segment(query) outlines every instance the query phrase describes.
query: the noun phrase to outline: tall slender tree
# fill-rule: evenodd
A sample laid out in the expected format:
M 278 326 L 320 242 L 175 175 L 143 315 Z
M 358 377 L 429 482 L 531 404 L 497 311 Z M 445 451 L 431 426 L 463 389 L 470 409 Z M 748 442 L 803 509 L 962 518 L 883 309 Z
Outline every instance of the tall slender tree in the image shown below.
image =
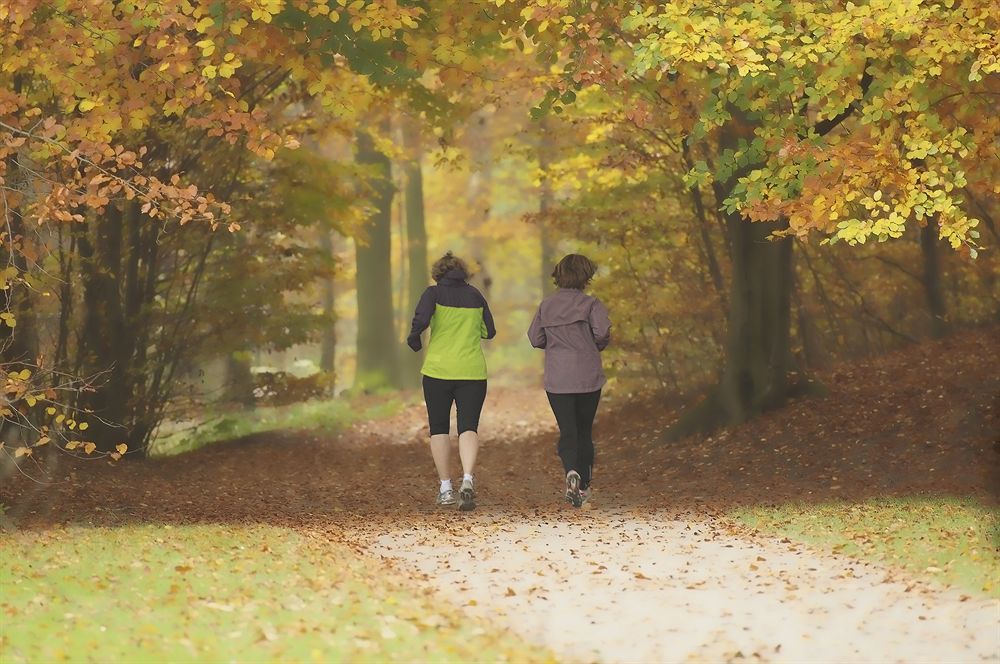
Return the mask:
M 403 136 L 406 161 L 404 167 L 405 189 L 404 193 L 405 207 L 407 262 L 408 269 L 407 290 L 407 312 L 412 314 L 421 296 L 428 284 L 428 256 L 423 187 L 422 154 L 422 146 L 418 129 L 412 121 L 403 121 Z M 406 360 L 402 364 L 404 369 L 403 384 L 409 386 L 417 384 L 422 357 L 422 353 L 406 353 Z
M 373 210 L 363 236 L 356 244 L 356 271 L 358 326 L 357 335 L 357 362 L 355 389 L 365 390 L 374 388 L 398 386 L 400 377 L 398 341 L 395 333 L 391 268 L 391 238 L 392 206 L 395 190 L 392 180 L 390 159 L 378 149 L 371 134 L 367 132 L 358 132 L 356 161 L 364 170 L 371 193 L 370 200 Z
M 540 173 L 539 212 L 541 219 L 539 223 L 540 259 L 540 286 L 542 297 L 549 295 L 554 289 L 551 273 L 553 268 L 555 250 L 553 238 L 544 218 L 553 208 L 554 197 L 550 165 L 554 143 L 552 139 L 550 124 L 546 118 L 542 118 L 539 124 L 539 138 L 537 146 L 537 157 Z

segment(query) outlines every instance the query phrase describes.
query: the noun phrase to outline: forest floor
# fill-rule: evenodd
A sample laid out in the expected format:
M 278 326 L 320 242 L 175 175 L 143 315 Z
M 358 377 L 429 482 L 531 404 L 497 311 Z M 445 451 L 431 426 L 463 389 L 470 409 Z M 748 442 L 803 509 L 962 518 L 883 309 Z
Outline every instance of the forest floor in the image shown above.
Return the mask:
M 995 327 L 913 347 L 873 360 L 841 366 L 821 375 L 830 395 L 800 400 L 741 427 L 665 446 L 658 436 L 675 416 L 652 400 L 612 394 L 599 413 L 597 470 L 593 503 L 577 511 L 561 501 L 561 478 L 551 417 L 541 391 L 495 390 L 489 398 L 481 427 L 478 510 L 468 513 L 435 507 L 436 479 L 425 441 L 424 414 L 419 406 L 332 435 L 319 431 L 263 434 L 170 458 L 110 466 L 103 463 L 50 468 L 48 487 L 21 479 L 5 482 L 0 497 L 15 525 L 14 561 L 3 580 L 19 591 L 0 601 L 0 610 L 28 627 L 43 611 L 54 562 L 31 564 L 38 547 L 88 527 L 99 533 L 138 527 L 148 547 L 173 543 L 179 529 L 198 529 L 198 540 L 229 537 L 211 529 L 242 529 L 258 539 L 267 528 L 307 541 L 308 565 L 340 564 L 346 551 L 380 596 L 412 591 L 420 600 L 404 612 L 375 610 L 381 627 L 358 636 L 367 623 L 342 616 L 333 624 L 292 624 L 275 615 L 247 647 L 265 646 L 310 631 L 351 629 L 353 649 L 339 650 L 318 640 L 311 654 L 413 659 L 417 650 L 380 650 L 371 642 L 412 629 L 436 629 L 437 640 L 464 646 L 450 653 L 462 660 L 541 658 L 587 661 L 1000 661 L 1000 541 L 996 491 L 1000 484 L 1000 356 L 994 351 Z M 238 546 L 229 542 L 190 558 L 175 544 L 177 559 L 151 571 L 172 579 L 205 568 L 206 585 L 189 596 L 212 615 L 241 615 L 237 592 L 218 600 L 220 578 L 240 573 L 250 585 L 278 569 L 285 558 L 262 566 L 251 561 L 226 569 Z M 37 652 L 8 630 L 0 642 L 16 661 Z M 295 578 L 316 590 L 314 567 L 304 566 Z M 430 659 L 449 659 L 448 653 L 420 644 Z M 346 601 L 311 595 L 302 604 Z M 100 579 L 104 573 L 82 566 L 78 574 Z M 119 542 L 126 561 L 138 555 Z M 189 653 L 208 652 L 188 640 Z M 275 656 L 265 648 L 244 655 Z

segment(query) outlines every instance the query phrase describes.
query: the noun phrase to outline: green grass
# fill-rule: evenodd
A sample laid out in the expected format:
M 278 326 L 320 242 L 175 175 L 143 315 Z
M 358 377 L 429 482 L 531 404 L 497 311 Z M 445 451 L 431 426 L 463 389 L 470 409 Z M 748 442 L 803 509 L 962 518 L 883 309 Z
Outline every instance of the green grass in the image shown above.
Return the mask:
M 364 560 L 344 546 L 284 529 L 266 526 L 144 526 L 109 529 L 76 526 L 40 532 L 5 533 L 0 566 L 0 659 L 3 663 L 69 661 L 113 662 L 208 661 L 553 661 L 551 656 L 464 617 L 379 564 Z
M 972 499 L 928 497 L 874 499 L 859 503 L 835 503 L 819 505 L 786 505 L 774 508 L 756 507 L 741 509 L 731 515 L 744 524 L 766 533 L 781 535 L 832 551 L 903 569 L 912 575 L 924 579 L 931 579 L 966 590 L 986 593 L 992 597 L 1000 597 L 1000 513 Z
M 252 434 L 280 430 L 309 430 L 334 431 L 351 425 L 356 422 L 390 417 L 398 412 L 406 405 L 400 397 L 384 395 L 379 397 L 377 401 L 342 398 L 309 401 L 278 407 L 262 407 L 251 410 L 215 415 L 206 415 L 204 423 L 196 427 L 169 433 L 155 438 L 150 445 L 149 454 L 154 457 L 169 456 L 191 451 L 210 443 L 240 438 Z

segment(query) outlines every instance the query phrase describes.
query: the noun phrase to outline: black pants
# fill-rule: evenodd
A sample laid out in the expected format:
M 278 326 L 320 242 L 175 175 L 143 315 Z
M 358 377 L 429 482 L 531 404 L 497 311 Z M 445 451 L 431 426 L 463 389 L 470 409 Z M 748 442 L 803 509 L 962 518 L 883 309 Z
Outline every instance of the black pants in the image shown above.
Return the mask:
M 590 487 L 595 453 L 592 433 L 593 423 L 601 396 L 601 389 L 596 392 L 564 394 L 547 393 L 549 402 L 558 424 L 560 432 L 557 450 L 566 471 L 575 470 L 581 475 L 581 488 Z
M 424 376 L 422 382 L 431 435 L 449 434 L 452 404 L 456 404 L 457 410 L 458 434 L 468 431 L 478 431 L 479 420 L 487 392 L 487 380 L 446 380 Z

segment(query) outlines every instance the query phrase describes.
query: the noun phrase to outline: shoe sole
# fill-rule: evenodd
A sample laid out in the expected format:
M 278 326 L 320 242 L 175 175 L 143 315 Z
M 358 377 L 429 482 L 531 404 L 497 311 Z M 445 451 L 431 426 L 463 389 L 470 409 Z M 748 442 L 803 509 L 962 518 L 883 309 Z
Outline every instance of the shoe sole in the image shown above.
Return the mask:
M 476 506 L 475 501 L 475 495 L 473 489 L 463 489 L 460 490 L 458 506 L 459 511 L 470 511 L 474 510 Z
M 567 488 L 566 493 L 566 498 L 568 502 L 577 508 L 581 507 L 583 503 L 583 498 L 579 488 L 580 484 L 580 480 L 579 476 L 572 475 L 567 476 L 566 483 Z

